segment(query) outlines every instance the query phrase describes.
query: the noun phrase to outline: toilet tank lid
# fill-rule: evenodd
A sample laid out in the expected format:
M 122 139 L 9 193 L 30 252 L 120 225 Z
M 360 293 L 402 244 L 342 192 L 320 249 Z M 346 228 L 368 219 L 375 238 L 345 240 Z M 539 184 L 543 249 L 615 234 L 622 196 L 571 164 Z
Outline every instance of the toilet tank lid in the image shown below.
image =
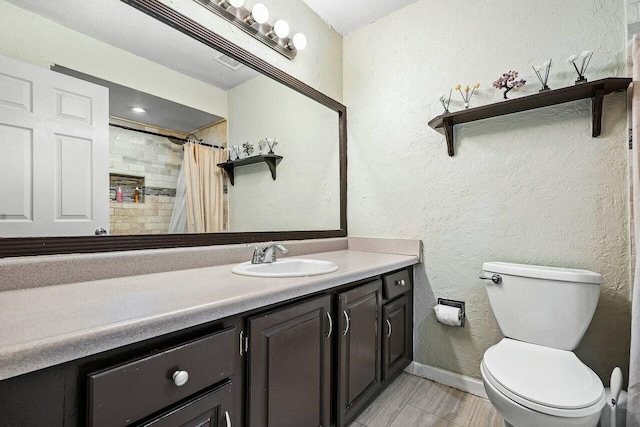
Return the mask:
M 601 274 L 586 270 L 553 267 L 523 264 L 519 264 L 502 262 L 485 262 L 482 269 L 487 272 L 509 275 L 533 278 L 572 282 L 582 283 L 601 284 L 602 280 Z

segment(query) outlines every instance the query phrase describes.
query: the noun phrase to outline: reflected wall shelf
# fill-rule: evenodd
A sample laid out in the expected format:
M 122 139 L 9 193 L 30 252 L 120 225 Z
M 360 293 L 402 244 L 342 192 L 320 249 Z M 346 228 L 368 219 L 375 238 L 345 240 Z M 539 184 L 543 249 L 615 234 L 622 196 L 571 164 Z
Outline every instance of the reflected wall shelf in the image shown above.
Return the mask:
M 614 92 L 626 90 L 633 79 L 612 77 L 567 87 L 543 92 L 523 97 L 451 113 L 447 113 L 434 118 L 427 124 L 435 130 L 444 129 L 449 156 L 454 156 L 454 125 L 540 108 L 564 103 L 577 100 L 591 98 L 592 102 L 592 137 L 600 136 L 601 130 L 603 101 L 604 95 Z
M 283 158 L 282 156 L 271 154 L 261 154 L 240 159 L 228 161 L 223 163 L 217 164 L 217 166 L 223 169 L 228 175 L 231 185 L 234 185 L 234 171 L 236 167 L 265 162 L 269 168 L 273 180 L 276 180 L 276 167 Z

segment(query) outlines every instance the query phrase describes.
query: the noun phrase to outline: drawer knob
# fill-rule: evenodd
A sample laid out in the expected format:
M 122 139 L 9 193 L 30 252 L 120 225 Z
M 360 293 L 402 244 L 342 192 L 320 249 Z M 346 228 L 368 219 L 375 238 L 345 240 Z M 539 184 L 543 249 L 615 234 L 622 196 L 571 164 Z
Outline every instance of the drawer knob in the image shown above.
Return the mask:
M 180 387 L 187 383 L 188 379 L 189 379 L 189 375 L 187 371 L 177 371 L 175 372 L 174 372 L 172 377 L 174 382 L 176 386 Z
M 396 286 L 405 286 L 406 284 L 405 280 L 403 279 L 401 280 L 396 280 L 395 283 Z

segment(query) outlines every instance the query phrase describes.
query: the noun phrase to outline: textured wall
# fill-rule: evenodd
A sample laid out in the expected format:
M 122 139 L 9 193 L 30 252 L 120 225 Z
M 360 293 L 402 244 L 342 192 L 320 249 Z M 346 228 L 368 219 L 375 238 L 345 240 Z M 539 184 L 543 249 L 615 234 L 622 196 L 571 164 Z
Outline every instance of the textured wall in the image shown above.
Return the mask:
M 495 260 L 590 269 L 603 273 L 604 281 L 596 316 L 576 353 L 607 382 L 613 366 L 628 367 L 629 325 L 628 156 L 626 138 L 626 98 L 624 94 L 606 96 L 602 137 L 591 139 L 590 102 L 584 101 L 482 121 L 456 127 L 457 157 L 448 158 L 443 136 L 426 126 L 429 119 L 443 112 L 437 97 L 457 83 L 483 84 L 471 103 L 475 106 L 500 101 L 501 95 L 490 85 L 501 73 L 514 68 L 530 83 L 512 98 L 538 91 L 530 66 L 554 58 L 550 87 L 570 86 L 575 78 L 564 58 L 588 48 L 596 51 L 587 78 L 624 75 L 625 23 L 624 0 L 543 0 L 523 6 L 508 1 L 422 0 L 345 37 L 344 50 L 344 100 L 349 109 L 349 234 L 359 236 L 422 238 L 424 245 L 424 264 L 417 269 L 415 361 L 480 378 L 479 365 L 484 351 L 502 338 L 487 300 L 484 283 L 477 278 L 483 261 Z M 466 300 L 468 321 L 465 328 L 446 327 L 435 322 L 432 308 L 438 296 Z M 458 93 L 451 110 L 462 109 Z
M 229 127 L 229 144 L 233 146 L 249 142 L 255 145 L 254 154 L 258 154 L 257 140 L 268 137 L 276 137 L 279 141 L 273 152 L 284 157 L 277 167 L 277 180 L 273 180 L 265 163 L 236 168 L 234 187 L 229 185 L 229 231 L 334 230 L 340 228 L 339 207 L 340 200 L 339 173 L 338 114 L 320 104 L 268 78 L 261 76 L 228 91 Z

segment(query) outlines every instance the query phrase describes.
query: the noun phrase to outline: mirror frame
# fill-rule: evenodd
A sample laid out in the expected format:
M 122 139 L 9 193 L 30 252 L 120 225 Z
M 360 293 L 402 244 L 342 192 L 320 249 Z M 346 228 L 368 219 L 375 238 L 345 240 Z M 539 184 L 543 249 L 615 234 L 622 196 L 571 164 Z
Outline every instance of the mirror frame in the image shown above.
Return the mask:
M 345 106 L 229 41 L 193 20 L 181 14 L 158 0 L 120 0 L 130 5 L 208 46 L 237 60 L 247 66 L 312 99 L 338 113 L 339 127 L 340 211 L 340 230 L 330 230 L 261 232 L 245 232 L 151 235 L 113 236 L 30 237 L 24 238 L 0 238 L 0 258 L 10 257 L 78 253 L 89 253 L 117 251 L 219 245 L 248 243 L 278 240 L 299 240 L 325 238 L 347 237 L 347 114 Z

